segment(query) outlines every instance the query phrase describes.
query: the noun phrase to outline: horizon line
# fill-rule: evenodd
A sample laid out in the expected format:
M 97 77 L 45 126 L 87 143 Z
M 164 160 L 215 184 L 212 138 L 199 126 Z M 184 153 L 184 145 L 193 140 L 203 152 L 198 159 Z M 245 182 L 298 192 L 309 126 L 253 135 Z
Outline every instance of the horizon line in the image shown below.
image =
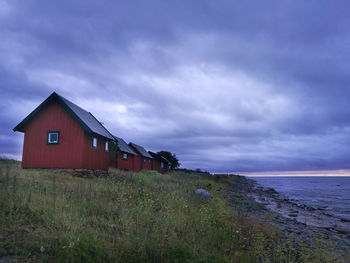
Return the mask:
M 328 170 L 306 171 L 288 171 L 266 172 L 250 172 L 242 174 L 243 175 L 249 177 L 304 177 L 335 177 L 350 177 L 350 170 L 346 169 L 340 169 L 336 170 Z

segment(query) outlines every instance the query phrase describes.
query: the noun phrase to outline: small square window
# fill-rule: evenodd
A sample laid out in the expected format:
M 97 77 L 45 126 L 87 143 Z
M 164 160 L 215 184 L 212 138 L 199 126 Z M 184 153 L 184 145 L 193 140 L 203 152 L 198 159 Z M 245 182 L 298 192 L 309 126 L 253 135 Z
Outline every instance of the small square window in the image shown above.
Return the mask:
M 95 136 L 92 141 L 92 146 L 93 148 L 97 148 L 97 139 Z
M 58 144 L 59 142 L 59 138 L 60 132 L 58 131 L 49 131 L 47 134 L 47 143 L 50 144 Z
M 123 159 L 126 160 L 127 160 L 128 156 L 125 152 L 123 155 Z
M 164 168 L 164 164 L 165 163 L 161 162 L 161 168 Z
M 109 143 L 107 140 L 105 143 L 105 151 L 108 152 L 109 150 Z

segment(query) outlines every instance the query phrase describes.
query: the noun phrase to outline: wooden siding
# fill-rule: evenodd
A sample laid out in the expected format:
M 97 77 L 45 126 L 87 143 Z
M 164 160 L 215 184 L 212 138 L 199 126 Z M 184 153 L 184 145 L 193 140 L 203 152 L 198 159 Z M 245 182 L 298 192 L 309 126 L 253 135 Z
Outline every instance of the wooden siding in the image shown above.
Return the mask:
M 133 170 L 134 166 L 134 155 L 128 154 L 128 156 L 127 160 L 124 160 L 123 157 L 124 152 L 121 152 L 118 157 L 117 164 L 117 168 L 122 169 Z
M 160 172 L 163 173 L 168 173 L 169 171 L 169 165 L 167 163 L 163 162 L 162 161 L 163 165 L 163 168 L 161 168 L 161 162 L 160 165 Z
M 141 158 L 140 154 L 136 154 L 138 155 L 134 156 L 133 161 L 133 169 L 135 172 L 139 172 L 141 169 Z
M 160 163 L 157 159 L 153 159 L 152 162 L 152 170 L 154 170 L 158 172 L 160 171 Z
M 59 103 L 54 101 L 41 111 L 26 125 L 25 130 L 23 151 L 22 164 L 22 168 L 81 168 L 83 160 L 84 132 L 82 127 Z M 47 145 L 47 131 L 60 131 L 59 144 Z
M 141 168 L 143 170 L 152 170 L 152 159 L 148 158 L 142 157 Z
M 100 170 L 108 170 L 111 164 L 110 159 L 109 154 L 110 153 L 105 151 L 105 142 L 108 141 L 106 138 L 92 134 L 88 133 L 85 133 L 84 139 L 83 168 L 87 169 Z M 93 148 L 92 145 L 92 141 L 95 136 L 97 139 L 97 148 Z
M 129 144 L 129 146 L 136 154 L 137 152 L 137 156 L 134 156 L 134 169 L 132 169 L 136 172 L 138 172 L 141 170 L 152 170 L 152 159 L 148 158 L 142 156 L 138 150 L 136 148 Z

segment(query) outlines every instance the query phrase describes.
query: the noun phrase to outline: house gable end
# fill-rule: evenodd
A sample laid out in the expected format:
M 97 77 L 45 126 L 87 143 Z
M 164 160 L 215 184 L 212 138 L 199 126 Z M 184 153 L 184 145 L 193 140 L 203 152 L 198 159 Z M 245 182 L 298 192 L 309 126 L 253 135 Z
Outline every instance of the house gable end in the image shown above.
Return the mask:
M 92 130 L 75 114 L 61 98 L 56 92 L 54 92 L 36 108 L 24 119 L 15 127 L 14 126 L 13 131 L 24 132 L 25 130 L 25 126 L 40 112 L 52 102 L 55 100 L 59 102 L 61 106 L 63 106 L 78 123 L 82 125 L 85 130 L 90 133 L 92 133 Z
M 130 141 L 129 146 L 133 146 L 131 147 L 136 150 L 140 155 L 146 158 L 153 159 L 153 157 L 146 151 L 144 147 L 141 146 L 131 142 Z
M 80 107 L 54 92 L 36 108 L 21 122 L 12 130 L 14 131 L 25 132 L 25 127 L 39 112 L 45 108 L 54 101 L 57 101 L 76 121 L 83 127 L 86 132 L 99 135 L 106 138 L 110 140 L 114 140 L 114 138 L 110 132 L 90 113 Z

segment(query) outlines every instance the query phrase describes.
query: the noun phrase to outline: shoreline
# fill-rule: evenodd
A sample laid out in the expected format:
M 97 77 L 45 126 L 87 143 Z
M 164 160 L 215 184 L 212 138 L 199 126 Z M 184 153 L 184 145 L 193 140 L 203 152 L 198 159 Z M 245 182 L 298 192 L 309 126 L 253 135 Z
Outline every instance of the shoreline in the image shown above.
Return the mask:
M 261 186 L 258 182 L 254 181 L 254 185 L 253 190 L 250 195 L 255 201 L 264 205 L 270 210 L 274 212 L 278 213 L 287 218 L 294 219 L 298 222 L 310 226 L 326 229 L 333 232 L 338 232 L 338 233 L 347 235 L 350 239 L 350 217 L 341 217 L 328 213 L 325 208 L 319 207 L 313 207 L 308 205 L 302 204 L 297 202 L 297 200 L 292 200 L 283 196 L 283 194 L 276 191 L 275 189 Z
M 265 221 L 279 228 L 284 235 L 292 234 L 302 239 L 307 241 L 310 236 L 318 236 L 324 239 L 335 242 L 340 249 L 350 249 L 350 219 L 336 217 L 319 208 L 316 208 L 298 203 L 285 197 L 274 189 L 270 187 L 265 187 L 261 185 L 253 179 L 244 176 L 245 180 L 240 180 L 235 184 L 231 185 L 227 191 L 227 199 L 231 206 L 235 208 L 235 202 L 237 202 L 237 194 L 241 195 L 240 199 L 251 204 L 252 209 L 248 207 L 247 215 L 254 216 L 258 216 Z M 256 206 L 259 208 L 254 208 Z

